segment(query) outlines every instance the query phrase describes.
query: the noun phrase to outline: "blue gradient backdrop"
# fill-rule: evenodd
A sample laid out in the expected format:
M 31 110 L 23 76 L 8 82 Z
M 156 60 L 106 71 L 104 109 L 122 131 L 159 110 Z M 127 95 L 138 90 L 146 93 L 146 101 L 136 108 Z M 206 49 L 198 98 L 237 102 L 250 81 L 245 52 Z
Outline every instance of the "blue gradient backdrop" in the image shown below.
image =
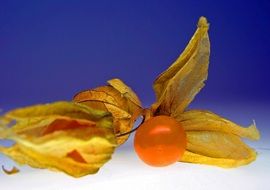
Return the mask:
M 0 79 L 1 83 L 0 92 L 0 107 L 4 109 L 38 103 L 42 103 L 60 100 L 70 100 L 75 93 L 83 89 L 91 88 L 105 84 L 106 80 L 115 77 L 121 78 L 137 92 L 146 106 L 155 100 L 151 85 L 156 76 L 167 68 L 177 57 L 186 45 L 196 28 L 197 21 L 200 16 L 206 16 L 210 23 L 211 56 L 209 74 L 207 85 L 197 97 L 195 102 L 261 102 L 269 104 L 270 86 L 269 64 L 270 56 L 269 51 L 270 37 L 270 4 L 268 0 L 254 1 L 198 1 L 157 1 L 100 1 L 12 1 L 0 0 Z

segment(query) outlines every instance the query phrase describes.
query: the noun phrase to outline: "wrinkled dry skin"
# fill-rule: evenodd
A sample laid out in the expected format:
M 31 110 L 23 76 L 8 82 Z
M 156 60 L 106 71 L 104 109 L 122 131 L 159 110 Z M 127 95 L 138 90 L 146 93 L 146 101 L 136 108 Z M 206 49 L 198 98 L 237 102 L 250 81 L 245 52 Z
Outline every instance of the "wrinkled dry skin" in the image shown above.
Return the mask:
M 209 111 L 201 110 L 188 110 L 190 111 L 186 111 L 175 118 L 177 121 L 181 122 L 182 126 L 184 127 L 185 131 L 199 131 L 197 132 L 204 131 L 211 131 L 232 134 L 252 140 L 259 140 L 260 136 L 259 132 L 256 127 L 255 124 L 253 124 L 246 128 L 238 125 L 235 123 L 219 116 Z
M 209 61 L 210 51 L 210 45 L 209 38 L 207 32 L 209 26 L 205 18 L 201 17 L 199 21 L 198 28 L 195 33 L 191 40 L 187 46 L 184 51 L 174 63 L 154 81 L 153 87 L 156 94 L 157 102 L 152 106 L 155 112 L 157 108 L 158 114 L 172 115 L 173 116 L 178 113 L 182 113 L 189 104 L 204 85 L 204 82 L 207 78 Z
M 73 101 L 81 103 L 93 108 L 110 112 L 113 116 L 114 120 L 114 130 L 117 137 L 117 141 L 118 145 L 122 144 L 128 139 L 129 135 L 119 136 L 119 135 L 127 132 L 131 130 L 136 120 L 142 113 L 142 108 L 141 103 L 139 99 L 136 94 L 132 90 L 132 89 L 125 84 L 119 79 L 113 79 L 108 81 L 109 85 L 107 86 L 102 86 L 97 88 L 79 92 L 79 93 L 74 96 Z
M 0 132 L 0 138 L 12 139 L 16 143 L 10 147 L 0 147 L 0 151 L 20 164 L 27 164 L 33 167 L 40 168 L 47 168 L 64 172 L 74 177 L 78 177 L 97 172 L 101 166 L 109 160 L 116 146 L 116 139 L 113 131 L 112 118 L 110 113 L 92 109 L 86 106 L 70 102 L 58 102 L 50 104 L 33 106 L 17 109 L 7 113 L 2 117 L 12 120 L 13 118 L 17 122 L 10 128 L 6 128 Z
M 185 130 L 187 134 L 188 143 L 187 148 L 188 151 L 183 155 L 182 161 L 215 165 L 222 167 L 234 167 L 250 163 L 251 162 L 256 159 L 256 152 L 251 148 L 246 145 L 241 139 L 241 137 L 247 138 L 251 140 L 258 140 L 260 137 L 259 131 L 257 130 L 255 125 L 253 124 L 246 128 L 238 125 L 215 114 L 208 111 L 196 110 L 191 110 L 183 113 L 176 119 L 181 123 Z

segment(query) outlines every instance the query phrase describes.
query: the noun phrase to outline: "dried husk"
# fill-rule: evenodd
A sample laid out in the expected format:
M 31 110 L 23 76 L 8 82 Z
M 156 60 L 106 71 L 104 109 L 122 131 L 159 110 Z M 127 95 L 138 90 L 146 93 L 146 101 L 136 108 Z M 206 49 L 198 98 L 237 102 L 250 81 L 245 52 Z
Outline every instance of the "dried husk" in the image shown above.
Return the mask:
M 17 109 L 7 113 L 2 117 L 16 120 L 16 123 L 10 128 L 2 128 L 0 132 L 0 138 L 10 139 L 16 142 L 12 147 L 0 147 L 0 151 L 20 164 L 27 164 L 33 167 L 40 168 L 46 168 L 64 172 L 74 177 L 80 177 L 88 174 L 92 174 L 97 172 L 101 166 L 109 160 L 116 146 L 116 141 L 113 129 L 113 119 L 110 113 L 92 109 L 84 105 L 70 102 L 58 102 L 50 104 L 33 106 Z
M 201 17 L 198 23 L 198 28 L 183 52 L 173 64 L 154 81 L 153 87 L 156 94 L 157 102 L 152 105 L 152 109 L 155 115 L 168 115 L 175 116 L 174 112 L 181 113 L 187 107 L 204 85 L 204 81 L 207 79 L 210 51 L 210 44 L 208 35 L 207 30 L 208 32 L 209 25 L 204 17 Z
M 209 25 L 204 17 L 200 17 L 198 24 L 198 28 L 183 52 L 175 62 L 155 80 L 153 86 L 156 94 L 157 100 L 151 107 L 152 115 L 168 115 L 176 119 L 183 127 L 187 135 L 187 149 L 183 157 L 180 161 L 185 162 L 197 163 L 213 165 L 223 167 L 235 167 L 249 163 L 256 159 L 256 152 L 244 143 L 241 138 L 247 138 L 251 140 L 257 140 L 261 137 L 254 123 L 246 128 L 236 124 L 209 111 L 197 110 L 192 110 L 186 111 L 187 106 L 189 105 L 199 91 L 203 88 L 205 80 L 207 79 L 210 53 L 210 45 L 208 33 Z
M 113 115 L 114 121 L 114 131 L 117 137 L 117 141 L 118 145 L 122 144 L 128 139 L 129 135 L 119 136 L 119 135 L 127 132 L 131 130 L 136 120 L 142 113 L 142 108 L 141 103 L 139 99 L 132 89 L 119 79 L 113 79 L 108 81 L 109 85 L 105 86 L 98 87 L 94 89 L 85 90 L 78 93 L 74 96 L 73 101 L 81 103 L 93 108 L 109 112 Z

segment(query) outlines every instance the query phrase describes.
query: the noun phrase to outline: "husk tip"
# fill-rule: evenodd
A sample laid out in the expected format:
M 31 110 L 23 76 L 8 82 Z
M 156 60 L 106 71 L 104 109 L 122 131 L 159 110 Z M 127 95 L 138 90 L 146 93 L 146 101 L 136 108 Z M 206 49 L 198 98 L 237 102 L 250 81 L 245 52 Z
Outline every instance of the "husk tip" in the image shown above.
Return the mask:
M 113 82 L 120 82 L 118 81 L 122 82 L 122 80 L 118 78 L 112 78 L 108 80 L 107 79 L 107 83 L 109 83 L 109 84 Z
M 252 140 L 259 140 L 260 138 L 260 133 L 256 126 L 256 123 L 254 119 L 253 120 L 253 125 L 252 123 L 249 127 L 251 136 L 252 136 Z
M 201 27 L 207 27 L 208 29 L 209 25 L 209 24 L 206 18 L 207 17 L 202 16 L 199 18 L 198 25 L 196 26 Z

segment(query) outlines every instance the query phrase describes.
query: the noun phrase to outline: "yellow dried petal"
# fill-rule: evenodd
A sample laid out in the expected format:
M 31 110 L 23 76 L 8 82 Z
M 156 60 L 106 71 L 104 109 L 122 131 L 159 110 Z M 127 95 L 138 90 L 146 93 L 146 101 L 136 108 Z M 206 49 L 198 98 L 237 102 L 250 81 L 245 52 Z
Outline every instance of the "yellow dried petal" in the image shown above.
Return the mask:
M 66 145 L 62 144 L 61 143 L 59 148 L 55 148 L 55 152 L 51 152 L 51 155 L 46 152 L 39 151 L 39 146 L 32 147 L 31 144 L 27 146 L 17 144 L 9 148 L 0 147 L 0 152 L 1 152 L 10 157 L 14 160 L 20 164 L 27 164 L 32 167 L 39 168 L 45 168 L 50 169 L 54 171 L 61 171 L 66 173 L 74 177 L 80 177 L 88 174 L 92 174 L 96 173 L 99 169 L 106 162 L 111 159 L 111 155 L 114 150 L 114 146 L 107 142 L 102 138 L 97 139 L 83 143 L 85 147 L 86 146 L 91 146 L 103 153 L 97 153 L 92 150 L 92 153 L 89 153 L 90 157 L 86 163 L 82 162 L 79 162 L 74 159 L 69 157 L 68 154 L 70 152 L 66 152 L 66 154 L 60 155 L 61 156 L 52 154 L 55 153 Z M 63 143 L 67 142 L 71 140 L 71 143 L 76 142 L 71 139 L 66 140 L 68 141 L 63 141 Z M 87 157 L 88 153 L 84 153 L 84 157 Z M 68 147 L 71 148 L 76 148 L 74 147 Z M 56 146 L 59 146 L 57 143 Z
M 155 91 L 157 99 L 156 103 L 152 105 L 152 110 L 157 114 L 161 114 L 170 115 L 174 116 L 174 112 L 180 113 L 185 109 L 204 85 L 204 81 L 207 79 L 209 59 L 210 51 L 210 47 L 209 38 L 207 33 L 209 25 L 204 17 L 201 17 L 198 24 L 198 28 L 187 46 L 183 52 L 175 62 L 164 72 L 155 80 L 153 87 Z
M 187 136 L 187 150 L 202 155 L 210 157 L 219 158 L 227 158 L 239 160 L 244 159 L 246 159 L 251 155 L 249 154 L 251 150 L 245 143 L 241 141 L 240 137 L 237 136 L 232 134 L 218 132 L 210 131 L 188 131 L 186 132 Z
M 95 110 L 86 106 L 82 104 L 71 102 L 60 101 L 60 102 L 51 103 L 47 104 L 42 104 L 31 106 L 28 107 L 15 109 L 5 114 L 4 117 L 6 118 L 18 120 L 22 120 L 35 117 L 47 117 L 56 115 L 67 116 L 73 118 L 83 119 L 94 120 L 94 121 L 99 119 L 103 117 L 107 114 L 108 116 L 108 112 L 106 112 L 99 110 Z
M 141 113 L 142 109 L 141 104 L 136 94 L 125 84 L 119 79 L 113 79 L 108 81 L 111 86 L 102 86 L 97 88 L 79 92 L 74 96 L 73 100 L 93 108 L 102 110 L 110 112 L 113 116 L 114 120 L 114 129 L 116 136 L 127 132 L 131 130 L 135 121 Z M 129 135 L 124 135 L 126 136 L 117 137 L 117 142 L 119 145 L 123 143 L 128 139 Z
M 140 101 L 138 97 L 135 92 L 122 81 L 120 79 L 114 78 L 116 79 L 112 79 L 108 81 L 109 84 L 118 91 L 124 96 L 135 104 L 140 107 L 142 106 Z
M 209 157 L 202 155 L 190 152 L 191 151 L 186 151 L 181 159 L 181 162 L 185 162 L 201 164 L 212 165 L 221 167 L 226 168 L 232 168 L 237 167 L 242 165 L 246 165 L 250 163 L 256 159 L 256 152 L 252 150 L 250 150 L 249 155 L 246 159 L 236 160 L 237 159 L 223 158 L 217 158 Z
M 118 104 L 122 102 L 117 101 L 117 99 L 121 98 L 121 95 L 115 90 L 111 87 L 107 86 L 104 86 L 93 89 L 80 92 L 73 97 L 73 100 L 82 102 L 85 101 L 89 101 L 90 98 L 93 101 L 104 102 L 117 106 L 121 106 Z
M 258 131 L 254 125 L 247 128 L 242 127 L 209 111 L 195 110 L 191 110 L 183 113 L 178 114 L 175 119 L 183 126 L 186 132 L 187 136 L 187 152 L 181 160 L 185 162 L 199 163 L 219 166 L 224 167 L 236 167 L 242 165 L 247 164 L 256 159 L 256 152 L 242 141 L 240 137 L 248 138 L 252 140 L 258 140 L 260 136 Z
M 112 113 L 114 119 L 113 120 L 114 133 L 117 135 L 122 134 L 128 131 L 130 131 L 133 126 L 134 123 L 137 118 L 136 114 L 134 118 L 130 115 L 130 114 L 118 107 L 113 105 L 95 101 L 90 100 L 92 101 L 85 101 L 82 103 L 93 108 L 98 109 L 105 110 L 111 113 Z M 129 135 L 123 135 L 125 136 L 121 136 L 117 137 L 117 141 L 118 145 L 121 145 L 122 144 L 128 139 Z
M 256 124 L 253 124 L 246 128 L 236 124 L 211 112 L 202 110 L 190 110 L 179 114 L 174 117 L 177 121 L 179 121 L 186 131 L 216 131 L 221 132 L 238 135 L 238 136 L 246 138 L 253 140 L 257 140 L 260 138 L 260 134 L 255 125 Z
M 48 110 L 48 105 L 39 105 L 38 110 L 43 110 L 47 113 L 46 117 L 41 111 L 42 114 L 33 114 L 38 117 L 32 117 L 29 113 L 33 110 L 30 108 L 17 109 L 20 110 L 27 110 L 25 116 L 22 111 L 19 120 L 10 128 L 4 128 L 0 130 L 0 137 L 13 140 L 17 143 L 10 147 L 0 147 L 0 151 L 10 157 L 17 162 L 21 164 L 27 164 L 33 167 L 42 168 L 47 168 L 64 172 L 74 177 L 79 177 L 97 172 L 101 166 L 109 160 L 116 146 L 116 141 L 113 129 L 113 120 L 110 113 L 98 110 L 95 114 L 95 110 L 86 106 L 82 106 L 83 112 L 76 107 L 76 111 L 80 113 L 86 113 L 93 114 L 83 119 L 77 119 L 66 116 L 69 115 L 77 115 L 64 112 L 59 115 L 50 114 L 44 110 Z M 50 104 L 49 108 L 53 110 L 51 106 L 56 106 L 56 110 L 58 108 L 58 104 Z M 72 105 L 81 105 L 74 103 L 69 103 Z M 89 120 L 89 118 L 93 118 L 96 120 Z M 11 111 L 7 114 L 14 113 L 14 112 Z M 74 108 L 68 111 L 74 111 Z M 85 114 L 76 114 L 80 116 Z

